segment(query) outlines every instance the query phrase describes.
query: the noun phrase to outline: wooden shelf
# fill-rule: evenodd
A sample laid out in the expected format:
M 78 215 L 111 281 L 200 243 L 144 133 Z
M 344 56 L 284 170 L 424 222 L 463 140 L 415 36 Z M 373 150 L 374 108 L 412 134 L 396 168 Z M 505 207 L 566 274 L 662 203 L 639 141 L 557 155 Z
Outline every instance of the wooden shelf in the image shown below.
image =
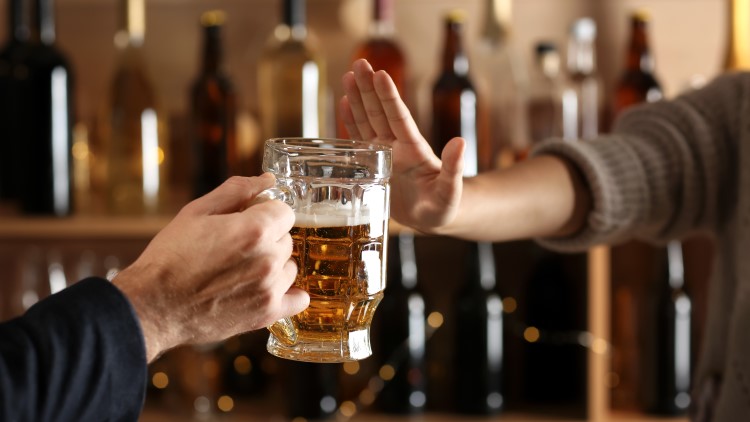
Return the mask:
M 0 218 L 0 241 L 27 240 L 78 240 L 119 239 L 125 240 L 140 239 L 150 239 L 170 221 L 170 217 L 85 217 L 56 218 L 6 217 Z

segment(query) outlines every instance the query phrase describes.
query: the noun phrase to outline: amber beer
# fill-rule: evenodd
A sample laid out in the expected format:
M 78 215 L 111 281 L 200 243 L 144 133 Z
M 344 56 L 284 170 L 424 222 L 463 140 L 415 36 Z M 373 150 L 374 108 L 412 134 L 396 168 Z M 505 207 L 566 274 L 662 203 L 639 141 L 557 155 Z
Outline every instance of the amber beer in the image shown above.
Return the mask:
M 293 256 L 298 266 L 298 273 L 295 285 L 307 291 L 311 299 L 309 308 L 293 317 L 300 343 L 319 344 L 341 342 L 344 349 L 350 344 L 349 338 L 366 336 L 369 340 L 369 329 L 375 309 L 383 297 L 385 263 L 383 258 L 385 221 L 371 221 L 366 217 L 353 217 L 345 215 L 314 215 L 297 213 L 295 226 L 291 232 L 294 246 Z M 365 351 L 347 350 L 354 357 Z M 337 352 L 331 357 L 339 357 Z
M 268 352 L 283 358 L 313 362 L 340 362 L 363 359 L 371 355 L 370 330 L 373 314 L 382 297 L 385 286 L 385 261 L 389 207 L 391 147 L 362 141 L 306 138 L 276 138 L 265 143 L 264 170 L 276 175 L 276 187 L 260 195 L 285 201 L 295 211 L 295 225 L 291 231 L 294 246 L 292 255 L 299 267 L 295 285 L 309 292 L 311 301 L 308 309 L 290 318 L 284 318 L 268 327 L 271 332 L 267 346 Z

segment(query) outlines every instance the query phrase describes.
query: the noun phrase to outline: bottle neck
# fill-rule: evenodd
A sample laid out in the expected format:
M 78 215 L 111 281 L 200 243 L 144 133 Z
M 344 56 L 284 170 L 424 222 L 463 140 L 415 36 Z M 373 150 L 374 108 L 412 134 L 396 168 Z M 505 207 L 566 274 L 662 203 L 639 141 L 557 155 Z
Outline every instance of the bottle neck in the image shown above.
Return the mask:
M 681 242 L 673 241 L 667 245 L 668 261 L 669 284 L 672 289 L 682 289 L 684 286 L 684 265 Z
M 626 67 L 628 71 L 636 71 L 650 74 L 654 72 L 655 63 L 648 44 L 647 29 L 647 24 L 644 20 L 633 19 L 631 26 L 631 36 L 630 45 L 628 51 Z
M 569 72 L 574 75 L 590 75 L 594 74 L 596 70 L 595 59 L 595 49 L 593 41 L 587 40 L 582 40 L 572 39 L 569 41 L 567 62 Z
M 145 0 L 121 0 L 120 7 L 118 30 L 115 36 L 115 44 L 118 48 L 135 47 L 140 47 L 144 43 L 145 37 Z
M 203 53 L 202 72 L 205 74 L 213 74 L 218 73 L 221 69 L 223 57 L 223 53 L 221 41 L 221 26 L 208 26 L 204 28 L 204 46 Z
M 458 22 L 446 20 L 445 31 L 446 35 L 442 61 L 442 66 L 443 72 L 453 73 L 460 76 L 464 76 L 468 75 L 469 65 L 468 59 L 463 48 L 463 25 Z
M 371 36 L 376 37 L 389 37 L 393 35 L 395 31 L 394 17 L 395 15 L 394 4 L 393 0 L 373 0 L 373 10 L 372 21 L 370 31 Z
M 32 41 L 41 43 L 47 45 L 52 45 L 55 41 L 55 36 L 54 7 L 53 0 L 34 0 L 34 11 L 30 34 L 30 38 Z
M 495 261 L 492 243 L 484 242 L 479 242 L 471 245 L 467 263 L 470 269 L 468 273 L 470 283 L 469 288 L 473 290 L 478 289 L 485 291 L 491 291 L 495 289 L 496 283 L 496 274 Z
M 306 5 L 305 0 L 283 0 L 282 7 L 282 23 L 289 28 L 293 37 L 298 38 L 303 38 L 306 33 Z
M 730 2 L 728 21 L 729 25 L 728 43 L 727 48 L 724 66 L 725 70 L 750 70 L 750 0 L 729 0 Z
M 511 33 L 512 5 L 512 0 L 486 0 L 485 9 L 485 18 L 481 33 L 481 38 L 486 41 L 494 45 L 501 45 L 507 42 Z
M 18 0 L 12 0 L 9 2 L 8 19 L 9 39 L 18 42 L 23 42 L 29 40 L 30 32 L 29 24 L 31 11 L 30 10 L 28 1 Z

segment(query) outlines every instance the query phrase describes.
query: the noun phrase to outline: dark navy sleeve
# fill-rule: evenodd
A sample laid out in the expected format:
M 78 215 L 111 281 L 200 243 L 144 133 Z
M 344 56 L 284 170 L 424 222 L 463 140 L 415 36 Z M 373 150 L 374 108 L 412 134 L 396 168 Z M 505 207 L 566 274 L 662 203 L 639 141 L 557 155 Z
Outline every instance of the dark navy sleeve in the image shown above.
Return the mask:
M 22 316 L 0 324 L 0 421 L 30 421 L 136 421 L 142 409 L 146 390 L 147 368 L 144 340 L 137 316 L 126 297 L 112 283 L 100 278 L 89 278 L 37 303 Z

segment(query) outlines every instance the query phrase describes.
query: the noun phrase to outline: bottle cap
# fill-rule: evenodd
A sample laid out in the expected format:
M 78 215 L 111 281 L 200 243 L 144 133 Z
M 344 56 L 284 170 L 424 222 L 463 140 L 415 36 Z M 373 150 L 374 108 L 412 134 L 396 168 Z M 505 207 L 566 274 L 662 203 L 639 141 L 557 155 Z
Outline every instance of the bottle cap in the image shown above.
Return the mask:
M 649 22 L 650 20 L 650 14 L 647 10 L 643 9 L 635 9 L 631 14 L 631 16 L 632 20 L 640 22 Z
M 226 20 L 226 13 L 221 10 L 212 10 L 202 13 L 200 21 L 202 26 L 207 27 L 220 26 L 224 24 Z
M 460 9 L 454 9 L 447 12 L 445 16 L 445 20 L 450 23 L 461 24 L 465 23 L 466 19 L 466 14 L 464 10 Z
M 570 32 L 573 39 L 583 41 L 592 41 L 595 39 L 597 30 L 596 24 L 593 19 L 587 17 L 575 20 L 571 26 Z
M 557 46 L 553 42 L 545 41 L 541 41 L 536 43 L 535 48 L 535 53 L 537 57 L 538 57 L 551 52 L 557 52 Z

